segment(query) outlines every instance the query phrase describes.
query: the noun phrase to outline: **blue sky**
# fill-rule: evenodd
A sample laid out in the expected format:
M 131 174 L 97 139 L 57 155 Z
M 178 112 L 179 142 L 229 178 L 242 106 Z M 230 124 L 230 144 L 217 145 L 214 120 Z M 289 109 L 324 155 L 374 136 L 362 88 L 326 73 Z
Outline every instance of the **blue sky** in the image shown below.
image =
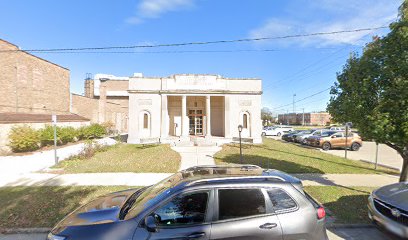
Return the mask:
M 119 1 L 109 0 L 88 1 L 78 0 L 41 0 L 33 1 L 11 0 L 0 0 L 0 38 L 11 42 L 25 49 L 80 47 L 120 46 L 218 40 L 278 36 L 319 32 L 325 32 L 384 26 L 396 19 L 398 7 L 403 0 L 248 0 L 123 0 Z M 292 98 L 295 93 L 298 100 L 325 89 L 332 85 L 336 78 L 336 72 L 340 71 L 351 51 L 361 51 L 362 47 L 375 35 L 387 34 L 387 29 L 373 31 L 299 38 L 240 43 L 129 50 L 133 53 L 49 53 L 35 54 L 71 70 L 71 92 L 83 93 L 83 80 L 86 73 L 105 73 L 121 76 L 129 76 L 136 72 L 141 72 L 147 76 L 166 76 L 177 73 L 212 73 L 230 77 L 257 77 L 263 79 L 263 105 L 278 113 L 292 111 Z M 328 91 L 296 103 L 296 111 L 313 111 L 324 110 L 329 97 Z

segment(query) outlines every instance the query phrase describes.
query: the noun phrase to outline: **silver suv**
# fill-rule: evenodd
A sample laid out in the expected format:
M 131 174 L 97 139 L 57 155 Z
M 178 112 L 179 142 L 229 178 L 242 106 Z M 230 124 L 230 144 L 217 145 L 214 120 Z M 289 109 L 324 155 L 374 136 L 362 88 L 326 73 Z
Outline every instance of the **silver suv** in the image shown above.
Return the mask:
M 252 165 L 236 165 L 232 166 L 203 166 L 190 168 L 179 172 L 156 184 L 147 188 L 130 190 L 114 193 L 100 198 L 76 210 L 60 222 L 49 234 L 48 239 L 74 239 L 78 240 L 87 239 L 99 240 L 106 239 L 213 239 L 267 239 L 271 240 L 292 239 L 327 240 L 324 209 L 305 193 L 300 180 L 285 173 L 275 170 L 265 169 Z

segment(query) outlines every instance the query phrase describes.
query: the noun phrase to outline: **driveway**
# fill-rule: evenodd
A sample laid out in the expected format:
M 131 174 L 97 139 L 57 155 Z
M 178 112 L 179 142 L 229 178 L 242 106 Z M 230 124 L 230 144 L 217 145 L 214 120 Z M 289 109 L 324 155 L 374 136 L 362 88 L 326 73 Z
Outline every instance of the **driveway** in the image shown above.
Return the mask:
M 39 171 L 52 166 L 55 164 L 54 154 L 54 150 L 47 150 L 43 151 L 38 151 L 31 154 L 12 156 L 0 156 L 0 175 L 16 175 Z M 68 158 L 71 156 L 79 154 L 84 148 L 85 143 L 80 143 L 72 145 L 61 147 L 57 149 L 57 156 L 60 161 Z M 112 139 L 107 137 L 108 138 L 98 139 L 95 141 L 102 145 L 112 145 L 116 143 L 116 141 Z
M 398 152 L 384 144 L 379 144 L 378 157 L 378 164 L 379 164 L 401 170 L 402 166 L 403 159 L 398 153 Z M 362 147 L 357 151 L 347 151 L 347 157 L 354 160 L 361 160 L 370 162 L 375 163 L 376 146 L 375 142 L 364 141 Z M 338 150 L 330 150 L 325 152 L 338 156 L 343 157 L 345 156 L 345 151 L 340 149 Z

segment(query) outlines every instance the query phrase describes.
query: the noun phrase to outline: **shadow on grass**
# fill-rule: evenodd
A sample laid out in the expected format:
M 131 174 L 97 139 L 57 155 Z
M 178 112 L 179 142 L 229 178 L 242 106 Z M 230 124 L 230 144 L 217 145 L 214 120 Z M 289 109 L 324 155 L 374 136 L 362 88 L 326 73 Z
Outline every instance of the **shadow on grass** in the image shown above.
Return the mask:
M 341 196 L 337 201 L 325 203 L 323 204 L 336 219 L 336 223 L 353 224 L 366 224 L 370 223 L 367 213 L 367 200 L 369 193 L 364 194 L 352 195 Z
M 271 151 L 271 155 L 273 156 L 273 152 L 277 152 L 286 154 L 291 155 L 308 158 L 314 159 L 319 161 L 342 166 L 358 169 L 368 170 L 373 172 L 374 173 L 379 172 L 394 175 L 399 175 L 395 171 L 384 169 L 379 170 L 375 170 L 372 168 L 360 166 L 358 166 L 354 164 L 350 164 L 346 163 L 347 161 L 348 160 L 344 160 L 344 162 L 334 161 L 327 159 L 322 158 L 309 155 L 298 154 L 298 153 L 279 150 L 263 145 L 243 145 L 243 149 L 254 149 L 258 148 L 263 149 L 269 151 Z M 325 173 L 320 170 L 317 172 L 303 172 L 295 170 L 296 171 L 291 171 L 291 173 Z M 235 144 L 231 144 L 228 146 L 239 149 L 239 145 Z M 277 159 L 280 161 L 288 163 L 293 163 L 293 162 Z M 269 159 L 274 160 L 274 158 L 266 157 Z M 302 166 L 304 166 L 300 164 L 296 165 Z M 244 159 L 246 156 L 248 155 L 244 155 Z M 283 170 L 279 168 L 278 168 L 276 169 Z M 238 154 L 238 158 L 239 160 L 239 156 Z M 229 158 L 229 156 L 226 157 Z
M 52 227 L 65 216 L 80 206 L 92 200 L 98 196 L 107 194 L 111 192 L 122 190 L 131 187 L 44 187 L 6 187 L 0 188 L 0 229 L 11 228 L 49 227 Z
M 324 172 L 319 169 L 310 166 L 299 164 L 294 162 L 277 159 L 271 157 L 267 157 L 256 155 L 252 155 L 245 154 L 243 157 L 243 164 L 250 164 L 257 165 L 264 168 L 268 168 L 275 169 L 290 173 L 318 173 L 323 174 Z M 240 164 L 240 154 L 231 154 L 221 158 L 214 157 L 215 159 L 224 162 L 229 163 Z

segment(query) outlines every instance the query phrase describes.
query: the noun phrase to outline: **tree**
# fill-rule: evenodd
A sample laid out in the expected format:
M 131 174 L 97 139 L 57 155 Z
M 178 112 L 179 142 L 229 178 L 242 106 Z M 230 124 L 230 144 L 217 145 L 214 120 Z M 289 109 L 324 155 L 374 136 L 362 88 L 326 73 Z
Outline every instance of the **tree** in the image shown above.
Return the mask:
M 408 75 L 408 0 L 404 0 L 399 9 L 399 19 L 390 25 L 390 33 L 381 38 L 377 37 L 367 44 L 360 57 L 355 53 L 351 55 L 347 62 L 343 67 L 342 72 L 337 74 L 337 81 L 331 89 L 332 96 L 328 105 L 327 109 L 335 120 L 339 122 L 353 122 L 354 126 L 358 128 L 362 136 L 383 143 L 396 150 L 403 157 L 403 164 L 399 181 L 408 181 Z
M 269 108 L 265 107 L 264 106 L 261 110 L 261 117 L 263 124 L 268 123 L 273 121 L 273 118 L 272 113 Z

